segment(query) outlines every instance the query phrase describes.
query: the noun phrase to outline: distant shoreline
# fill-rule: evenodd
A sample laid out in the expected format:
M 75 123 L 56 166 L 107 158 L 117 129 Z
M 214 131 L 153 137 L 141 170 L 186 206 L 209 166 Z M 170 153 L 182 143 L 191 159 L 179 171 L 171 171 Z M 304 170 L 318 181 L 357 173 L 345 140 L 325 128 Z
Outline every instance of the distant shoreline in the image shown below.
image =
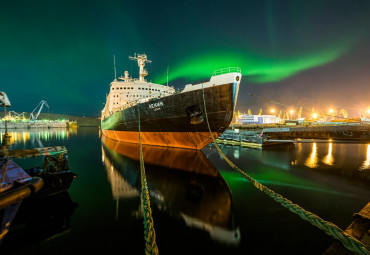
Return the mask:
M 100 126 L 100 119 L 101 118 L 97 117 L 77 116 L 73 115 L 58 114 L 50 113 L 40 113 L 39 117 L 38 115 L 38 120 L 44 120 L 42 119 L 53 120 L 59 120 L 63 119 L 77 122 L 77 125 L 80 126 L 89 127 Z M 0 112 L 0 117 L 3 118 L 4 114 L 4 112 Z M 30 113 L 29 113 L 25 113 L 25 116 L 29 117 Z

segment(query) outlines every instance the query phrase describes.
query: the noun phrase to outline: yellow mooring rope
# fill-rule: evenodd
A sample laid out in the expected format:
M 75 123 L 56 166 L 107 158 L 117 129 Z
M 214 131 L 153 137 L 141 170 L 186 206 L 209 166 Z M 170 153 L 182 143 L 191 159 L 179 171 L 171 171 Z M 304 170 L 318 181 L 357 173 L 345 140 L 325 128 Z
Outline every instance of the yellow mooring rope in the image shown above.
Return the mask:
M 347 249 L 356 254 L 366 255 L 370 254 L 370 253 L 364 244 L 354 237 L 346 233 L 341 229 L 334 224 L 330 222 L 326 221 L 322 219 L 318 216 L 310 212 L 305 210 L 298 205 L 287 199 L 255 180 L 231 162 L 225 155 L 221 150 L 215 140 L 210 127 L 208 120 L 203 84 L 202 83 L 203 96 L 204 110 L 207 123 L 210 134 L 213 142 L 216 148 L 229 165 L 251 183 L 258 189 L 266 194 L 287 209 L 296 214 L 313 225 L 324 231 L 326 234 L 340 241 Z
M 153 254 L 158 255 L 158 248 L 156 242 L 156 236 L 154 226 L 154 222 L 152 217 L 152 213 L 150 203 L 150 197 L 146 178 L 144 162 L 142 150 L 141 136 L 140 115 L 140 104 L 138 104 L 139 129 L 140 156 L 140 160 L 141 182 L 141 200 L 143 211 L 143 222 L 144 226 L 145 244 L 145 254 Z

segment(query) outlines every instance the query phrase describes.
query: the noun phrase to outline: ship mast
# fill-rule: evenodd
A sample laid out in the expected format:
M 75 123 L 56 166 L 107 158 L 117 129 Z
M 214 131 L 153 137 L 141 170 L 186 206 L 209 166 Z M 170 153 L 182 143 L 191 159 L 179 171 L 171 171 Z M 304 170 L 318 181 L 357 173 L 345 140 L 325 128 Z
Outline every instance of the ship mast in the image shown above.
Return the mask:
M 147 59 L 147 55 L 145 54 L 137 54 L 135 53 L 134 57 L 129 56 L 129 59 L 137 61 L 138 65 L 140 69 L 139 74 L 139 79 L 141 82 L 145 82 L 145 81 L 144 77 L 148 75 L 148 72 L 145 68 L 144 70 L 145 64 L 146 63 L 151 63 L 152 61 Z

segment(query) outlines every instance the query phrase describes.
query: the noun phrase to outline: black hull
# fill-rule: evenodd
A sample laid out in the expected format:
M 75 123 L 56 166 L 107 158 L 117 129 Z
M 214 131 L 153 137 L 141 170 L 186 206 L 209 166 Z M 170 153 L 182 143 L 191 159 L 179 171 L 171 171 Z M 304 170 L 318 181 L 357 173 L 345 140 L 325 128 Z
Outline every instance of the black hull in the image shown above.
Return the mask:
M 108 137 L 115 140 L 138 143 L 139 117 L 139 109 L 140 111 L 140 129 L 143 134 L 147 133 L 147 136 L 142 137 L 142 144 L 169 146 L 172 147 L 190 147 L 183 141 L 191 139 L 195 149 L 201 149 L 211 141 L 208 127 L 206 121 L 202 89 L 176 94 L 174 95 L 151 100 L 117 112 L 102 120 L 101 126 L 103 134 Z M 232 120 L 233 116 L 236 99 L 236 95 L 238 87 L 237 83 L 226 84 L 209 87 L 204 89 L 204 95 L 209 123 L 216 139 L 229 125 Z M 170 134 L 166 140 L 164 136 Z M 152 139 L 156 137 L 159 139 Z

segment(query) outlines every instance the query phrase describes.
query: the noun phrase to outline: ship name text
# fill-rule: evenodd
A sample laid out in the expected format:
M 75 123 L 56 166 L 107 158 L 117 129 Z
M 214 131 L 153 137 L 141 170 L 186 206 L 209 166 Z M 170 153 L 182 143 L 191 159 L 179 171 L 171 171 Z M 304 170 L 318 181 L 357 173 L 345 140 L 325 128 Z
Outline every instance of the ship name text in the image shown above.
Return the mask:
M 149 105 L 150 110 L 151 109 L 158 108 L 164 105 L 162 101 L 159 102 L 150 104 Z

